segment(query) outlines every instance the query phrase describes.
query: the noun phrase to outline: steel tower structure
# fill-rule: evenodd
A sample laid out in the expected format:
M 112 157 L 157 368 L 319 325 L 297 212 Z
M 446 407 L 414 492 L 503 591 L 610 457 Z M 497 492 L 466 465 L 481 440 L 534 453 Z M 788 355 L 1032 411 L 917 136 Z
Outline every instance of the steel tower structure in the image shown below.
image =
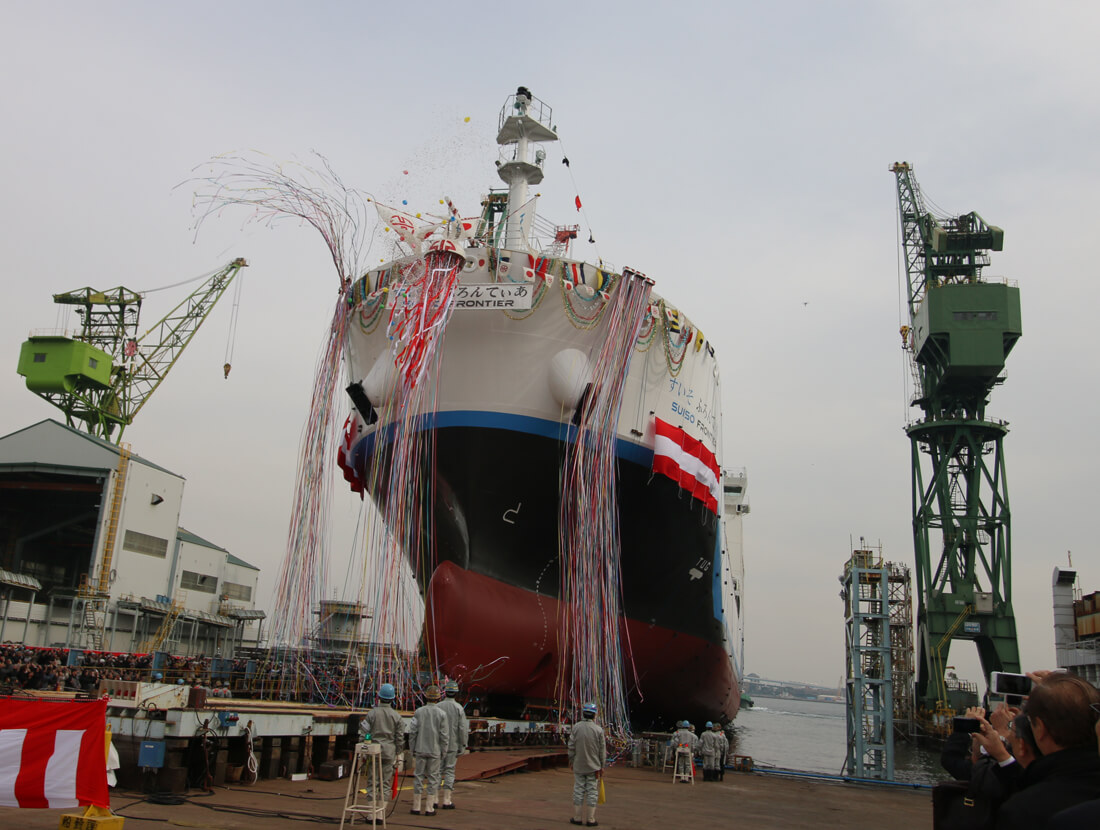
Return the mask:
M 955 217 L 934 217 L 926 208 L 910 164 L 900 161 L 889 168 L 895 174 L 907 281 L 908 324 L 902 326 L 903 347 L 910 355 L 916 389 L 911 404 L 921 409 L 921 417 L 906 428 L 911 442 L 913 525 L 918 602 L 916 703 L 930 713 L 950 709 L 944 671 L 952 641 L 959 639 L 974 641 L 987 683 L 992 671 L 1019 672 L 1019 658 L 1011 590 L 1011 523 L 1003 440 L 1008 431 L 1006 422 L 987 418 L 986 409 L 992 389 L 1003 382 L 1006 357 L 1021 334 L 1020 296 L 1017 286 L 982 280 L 981 269 L 989 263 L 988 252 L 1003 250 L 1003 232 L 973 212 Z
M 890 567 L 868 549 L 854 549 L 840 578 L 845 609 L 846 633 L 846 679 L 847 767 L 849 774 L 855 777 L 894 780 L 894 701 L 890 595 Z

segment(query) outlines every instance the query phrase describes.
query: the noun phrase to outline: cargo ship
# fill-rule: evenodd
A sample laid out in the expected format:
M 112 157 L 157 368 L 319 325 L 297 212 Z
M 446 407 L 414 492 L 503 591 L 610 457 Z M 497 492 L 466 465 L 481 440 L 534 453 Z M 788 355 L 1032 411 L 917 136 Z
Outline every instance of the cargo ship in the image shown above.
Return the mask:
M 425 638 L 434 666 L 474 689 L 491 713 L 511 716 L 560 703 L 562 673 L 573 659 L 556 634 L 562 613 L 563 501 L 570 497 L 565 469 L 594 401 L 611 332 L 629 331 L 619 386 L 611 399 L 614 511 L 621 599 L 619 639 L 631 722 L 638 728 L 666 727 L 678 719 L 730 721 L 740 706 L 741 595 L 741 518 L 748 510 L 746 473 L 722 468 L 721 392 L 716 351 L 703 332 L 640 273 L 574 257 L 580 226 L 550 224 L 537 215 L 533 188 L 548 173 L 545 147 L 558 140 L 551 108 L 522 87 L 506 101 L 499 115 L 497 173 L 506 186 L 482 197 L 480 214 L 466 220 L 448 197 L 444 214 L 434 218 L 378 204 L 386 229 L 401 238 L 397 256 L 347 286 L 349 396 L 352 401 L 340 463 L 353 489 L 364 490 L 385 515 L 397 474 L 393 437 L 399 429 L 415 429 L 422 443 L 414 521 L 419 529 L 405 544 L 425 599 Z M 416 344 L 400 332 L 399 308 L 416 274 L 424 275 L 424 259 L 443 250 L 461 258 L 445 308 L 431 307 L 439 326 L 422 331 Z M 431 402 L 412 413 L 398 397 L 410 352 L 436 344 L 440 353 L 418 365 Z M 618 325 L 626 290 L 646 292 L 633 328 Z

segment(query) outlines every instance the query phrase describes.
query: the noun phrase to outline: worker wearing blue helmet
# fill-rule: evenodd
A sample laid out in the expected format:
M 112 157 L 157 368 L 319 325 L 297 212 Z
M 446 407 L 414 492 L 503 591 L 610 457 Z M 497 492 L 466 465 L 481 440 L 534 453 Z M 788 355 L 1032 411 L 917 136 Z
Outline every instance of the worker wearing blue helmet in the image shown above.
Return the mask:
M 688 781 L 693 777 L 691 766 L 698 749 L 698 740 L 692 729 L 689 721 L 683 720 L 678 723 L 678 728 L 672 735 L 669 746 L 669 751 L 674 760 L 675 767 L 674 776 L 674 781 Z
M 573 824 L 593 827 L 598 825 L 595 816 L 598 799 L 598 785 L 606 759 L 606 744 L 603 727 L 596 723 L 597 704 L 590 702 L 582 705 L 582 719 L 571 727 L 568 745 L 568 757 L 574 773 L 573 803 L 575 815 L 569 820 Z
M 405 724 L 401 714 L 394 708 L 395 688 L 391 683 L 383 683 L 379 688 L 375 705 L 361 721 L 360 732 L 363 737 L 369 736 L 371 742 L 380 744 L 382 785 L 382 804 L 384 808 L 392 789 L 398 754 L 403 752 Z
M 699 738 L 699 747 L 703 762 L 704 781 L 718 781 L 718 764 L 721 752 L 721 742 L 719 736 L 714 730 L 714 723 L 707 720 L 705 730 Z
M 724 780 L 724 773 L 728 754 L 730 747 L 729 740 L 724 729 L 720 723 L 714 723 L 714 732 L 718 735 L 719 741 L 719 752 L 717 774 L 717 780 Z

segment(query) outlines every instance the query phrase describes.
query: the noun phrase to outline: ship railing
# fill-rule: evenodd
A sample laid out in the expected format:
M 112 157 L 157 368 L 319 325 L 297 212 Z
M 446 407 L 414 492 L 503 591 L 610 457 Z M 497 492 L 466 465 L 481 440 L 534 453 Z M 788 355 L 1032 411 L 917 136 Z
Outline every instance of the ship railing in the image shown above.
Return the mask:
M 65 329 L 54 328 L 52 329 L 34 329 L 29 332 L 29 337 L 62 337 L 70 339 L 79 339 L 81 335 L 80 331 Z
M 526 107 L 526 114 L 548 128 L 553 130 L 552 117 L 552 108 L 541 100 L 531 95 L 530 100 Z M 502 128 L 508 118 L 519 114 L 517 107 L 517 96 L 513 93 L 506 100 L 500 114 L 498 130 Z

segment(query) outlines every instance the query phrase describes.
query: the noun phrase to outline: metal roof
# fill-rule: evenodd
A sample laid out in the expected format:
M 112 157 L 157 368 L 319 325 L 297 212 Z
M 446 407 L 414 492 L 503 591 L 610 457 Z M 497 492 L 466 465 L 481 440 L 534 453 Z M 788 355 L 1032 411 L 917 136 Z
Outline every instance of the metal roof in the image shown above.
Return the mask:
M 14 450 L 0 450 L 0 465 L 7 467 L 30 463 L 69 467 L 68 461 L 73 460 L 72 466 L 110 471 L 118 467 L 119 446 L 51 419 L 46 419 L 29 426 L 0 437 L 0 446 L 19 443 L 19 439 L 9 441 L 17 436 L 27 437 L 34 431 L 59 430 L 84 440 L 98 449 L 90 455 L 84 453 L 78 458 L 73 458 L 70 453 L 61 449 L 55 440 L 48 440 L 43 445 L 38 437 L 34 439 L 47 448 L 33 457 L 12 457 Z M 131 453 L 131 460 L 183 480 L 184 477 L 152 462 L 137 454 Z M 42 456 L 54 456 L 44 461 Z M 77 445 L 68 445 L 70 450 Z
M 0 569 L 0 584 L 4 584 L 37 592 L 42 589 L 42 585 L 37 579 L 32 576 L 3 569 Z
M 230 564 L 258 571 L 261 569 L 230 553 L 227 554 L 227 563 Z
M 242 609 L 233 609 L 228 611 L 227 615 L 236 620 L 252 620 L 265 619 L 266 615 L 264 611 L 259 609 Z
M 144 611 L 151 611 L 167 615 L 171 609 L 170 603 L 163 602 L 142 597 L 140 601 L 140 608 Z
M 225 549 L 189 531 L 182 527 L 178 527 L 177 534 L 177 538 L 183 541 L 199 545 L 228 553 Z
M 228 617 L 211 613 L 189 609 L 185 609 L 181 614 L 182 617 L 213 625 L 223 627 L 235 627 L 236 621 Z
M 236 621 L 229 617 L 194 609 L 184 608 L 179 611 L 179 616 L 183 618 L 223 627 L 232 627 L 236 625 Z M 171 604 L 147 598 L 142 596 L 140 603 L 141 610 L 167 615 L 171 612 Z

